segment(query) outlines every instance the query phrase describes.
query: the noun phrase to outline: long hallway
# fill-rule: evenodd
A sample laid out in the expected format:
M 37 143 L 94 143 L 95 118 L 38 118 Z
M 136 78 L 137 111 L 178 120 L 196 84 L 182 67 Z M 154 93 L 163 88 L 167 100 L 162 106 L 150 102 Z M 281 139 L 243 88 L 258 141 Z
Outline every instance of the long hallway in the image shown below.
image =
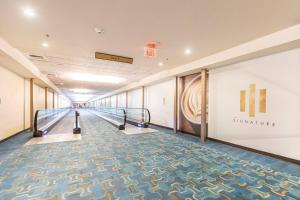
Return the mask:
M 160 132 L 134 135 L 126 135 L 105 121 L 86 111 L 81 110 L 82 140 L 73 142 L 66 142 L 27 146 L 22 146 L 30 137 L 31 132 L 23 133 L 1 144 L 4 149 L 0 149 L 0 199 L 58 199 L 152 199 L 199 199 L 206 198 L 259 199 L 264 198 L 279 199 L 283 198 L 297 199 L 300 195 L 300 167 L 296 165 L 210 141 L 205 143 L 199 143 L 199 139 L 192 136 L 180 134 L 174 134 L 169 130 L 156 127 Z M 8 154 L 6 146 L 11 146 Z

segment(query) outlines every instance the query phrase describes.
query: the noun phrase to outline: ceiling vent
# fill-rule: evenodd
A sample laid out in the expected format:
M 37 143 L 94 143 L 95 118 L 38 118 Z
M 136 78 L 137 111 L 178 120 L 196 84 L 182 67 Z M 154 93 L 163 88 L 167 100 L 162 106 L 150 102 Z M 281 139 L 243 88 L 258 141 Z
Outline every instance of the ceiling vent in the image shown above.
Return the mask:
M 44 56 L 32 54 L 28 54 L 28 56 L 27 57 L 32 60 L 43 61 L 47 61 L 47 58 Z

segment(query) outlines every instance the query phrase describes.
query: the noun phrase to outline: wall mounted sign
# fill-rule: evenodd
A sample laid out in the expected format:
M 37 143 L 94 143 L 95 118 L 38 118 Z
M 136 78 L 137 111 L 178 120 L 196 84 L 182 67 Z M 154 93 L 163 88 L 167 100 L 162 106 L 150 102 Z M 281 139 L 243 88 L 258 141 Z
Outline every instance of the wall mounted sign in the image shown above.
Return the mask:
M 133 63 L 133 58 L 120 56 L 109 54 L 102 53 L 98 52 L 95 53 L 95 58 L 98 59 L 107 60 L 117 62 L 119 62 L 131 64 Z
M 157 46 L 157 42 L 151 42 L 147 44 L 146 45 L 144 48 L 144 56 L 150 58 L 156 57 L 157 55 L 157 48 L 156 50 Z

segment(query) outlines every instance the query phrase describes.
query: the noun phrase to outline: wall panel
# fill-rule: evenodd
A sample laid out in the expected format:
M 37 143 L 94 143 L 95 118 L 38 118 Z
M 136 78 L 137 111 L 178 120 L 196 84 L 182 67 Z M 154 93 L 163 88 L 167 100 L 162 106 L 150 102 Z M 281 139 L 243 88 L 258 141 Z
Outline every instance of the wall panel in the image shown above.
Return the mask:
M 115 108 L 116 107 L 117 99 L 116 101 L 116 96 L 112 96 L 111 99 L 111 107 Z
M 210 71 L 209 88 L 209 132 L 208 136 L 214 138 L 228 142 L 287 157 L 300 160 L 300 129 L 299 125 L 300 113 L 300 49 L 296 49 L 289 51 L 280 53 L 228 66 Z
M 41 109 L 45 109 L 45 88 L 39 86 L 35 84 L 33 86 L 33 100 L 34 114 L 34 116 L 36 111 Z
M 47 107 L 48 109 L 52 109 L 53 107 L 53 92 L 51 91 L 47 91 Z
M 0 92 L 1 90 L 0 97 L 0 114 L 1 118 L 0 123 L 0 141 L 24 129 L 24 107 L 25 109 L 24 100 L 24 94 L 25 82 L 23 78 L 15 74 L 0 66 Z
M 141 88 L 139 89 L 128 91 L 128 108 L 141 108 L 142 106 L 142 90 Z
M 24 128 L 26 129 L 30 128 L 30 80 L 25 79 L 24 82 L 25 85 L 24 86 L 25 93 L 24 94 L 24 107 L 25 105 L 24 112 L 25 112 L 24 115 Z
M 163 126 L 173 128 L 174 124 L 174 110 L 175 80 L 173 79 L 174 80 L 169 80 L 164 82 L 149 86 L 145 87 L 145 107 L 149 109 L 151 116 L 151 123 L 152 123 Z
M 117 95 L 118 101 L 118 107 L 123 108 L 127 107 L 126 106 L 126 93 L 125 92 Z

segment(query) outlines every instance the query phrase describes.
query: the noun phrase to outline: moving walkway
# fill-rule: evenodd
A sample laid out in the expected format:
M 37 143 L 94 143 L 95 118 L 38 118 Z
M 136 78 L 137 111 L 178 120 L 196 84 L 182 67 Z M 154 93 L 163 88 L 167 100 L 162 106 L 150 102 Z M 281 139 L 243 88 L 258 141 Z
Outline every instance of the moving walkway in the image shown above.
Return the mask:
M 147 128 L 150 123 L 150 113 L 148 109 L 142 108 L 112 108 L 94 107 L 90 107 L 89 110 L 91 112 L 105 120 L 115 126 L 120 130 L 124 130 L 126 125 L 127 124 L 131 124 L 139 127 L 146 128 Z
M 72 114 L 72 109 L 70 108 L 58 108 L 56 109 L 51 109 L 37 110 L 35 114 L 34 123 L 34 128 L 33 137 L 41 137 L 47 134 L 55 134 L 55 129 L 61 130 L 61 128 L 57 127 L 56 127 L 58 123 L 64 123 L 60 126 L 62 127 L 67 131 L 61 131 L 63 132 L 71 132 L 76 133 L 80 133 L 80 128 L 78 118 L 79 114 L 76 110 L 75 118 L 76 116 L 75 123 L 74 121 L 74 117 Z

